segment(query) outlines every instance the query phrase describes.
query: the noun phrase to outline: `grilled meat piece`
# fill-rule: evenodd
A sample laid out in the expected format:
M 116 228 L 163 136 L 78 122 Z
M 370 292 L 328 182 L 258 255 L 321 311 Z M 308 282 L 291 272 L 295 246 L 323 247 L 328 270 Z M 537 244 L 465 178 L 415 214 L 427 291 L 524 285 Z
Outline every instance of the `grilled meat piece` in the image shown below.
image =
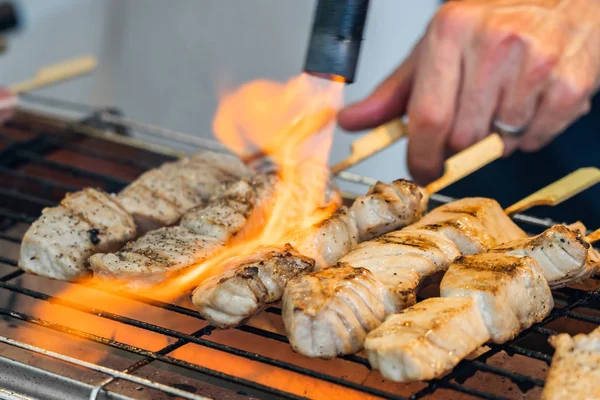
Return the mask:
M 574 231 L 563 225 L 555 225 L 539 235 L 508 242 L 492 250 L 492 252 L 518 256 L 529 256 L 536 260 L 541 267 L 544 275 L 551 288 L 557 288 L 565 285 L 583 280 L 593 275 L 596 269 L 596 264 L 588 258 L 590 246 L 579 231 Z
M 378 369 L 385 378 L 398 382 L 416 381 L 433 379 L 452 369 L 465 357 L 489 339 L 488 331 L 479 310 L 476 297 L 451 297 L 447 298 L 429 298 L 396 314 L 388 316 L 384 323 L 367 335 L 365 342 L 365 348 L 372 368 Z
M 243 323 L 253 315 L 261 311 L 272 303 L 280 300 L 284 289 L 290 279 L 309 271 L 314 267 L 314 260 L 301 255 L 287 244 L 284 248 L 264 247 L 249 256 L 230 260 L 223 268 L 223 273 L 214 276 L 201 283 L 193 292 L 192 301 L 200 313 L 204 317 L 213 325 L 222 329 L 232 327 Z
M 87 258 L 97 252 L 114 251 L 136 236 L 136 229 L 133 219 L 112 196 L 99 190 L 88 188 L 78 192 L 67 194 L 59 206 L 44 209 L 41 216 L 32 224 L 23 237 L 20 253 L 19 267 L 25 271 L 51 278 L 65 280 L 75 280 L 90 275 Z
M 416 222 L 413 227 L 436 231 L 446 236 L 458 246 L 462 254 L 466 255 L 482 253 L 503 243 L 527 236 L 506 214 L 501 207 L 495 200 L 484 198 L 465 198 L 440 206 Z
M 229 184 L 226 189 L 207 205 L 193 208 L 184 214 L 179 224 L 199 234 L 210 236 L 226 241 L 239 232 L 245 225 L 252 212 L 256 209 L 257 204 L 264 204 L 272 194 L 273 190 L 274 177 L 260 176 L 255 181 L 240 180 Z
M 438 271 L 447 269 L 451 262 L 461 255 L 456 246 L 445 237 L 435 232 L 406 228 L 360 244 L 354 249 L 340 259 L 337 268 L 326 269 L 321 272 L 315 272 L 300 277 L 293 281 L 295 285 L 302 288 L 304 297 L 289 299 L 284 295 L 284 303 L 291 304 L 300 300 L 304 306 L 296 307 L 295 311 L 284 316 L 287 328 L 300 330 L 296 332 L 287 330 L 291 342 L 299 343 L 303 334 L 305 321 L 312 319 L 316 329 L 330 329 L 335 347 L 320 349 L 314 348 L 321 342 L 314 342 L 313 347 L 296 344 L 297 351 L 310 356 L 330 357 L 334 354 L 346 354 L 358 352 L 362 347 L 364 335 L 379 324 L 390 311 L 402 309 L 415 303 L 417 290 L 426 277 Z M 335 326 L 340 320 L 322 315 L 313 315 L 316 308 L 320 314 L 331 314 L 330 308 L 342 304 L 351 304 L 353 298 L 365 284 L 363 279 L 348 279 L 348 268 L 354 268 L 358 271 L 367 270 L 372 274 L 363 273 L 371 280 L 377 282 L 377 287 L 385 287 L 384 296 L 376 296 L 370 300 L 369 305 L 385 312 L 376 319 L 371 318 L 371 308 L 354 308 L 348 309 L 352 314 L 344 317 L 349 318 L 353 321 L 372 321 L 368 324 L 361 324 L 358 329 L 352 326 L 358 333 L 349 335 L 341 329 L 316 326 L 320 324 Z M 325 282 L 330 287 L 340 287 L 344 290 L 326 290 L 312 282 Z M 314 307 L 306 307 L 313 302 L 317 305 Z M 318 304 L 327 304 L 319 309 Z M 393 309 L 387 304 L 395 304 Z
M 235 156 L 205 152 L 191 158 L 164 164 L 160 167 L 146 172 L 129 185 L 118 194 L 118 199 L 126 210 L 134 217 L 140 234 L 165 226 L 173 225 L 178 222 L 184 212 L 201 204 L 222 189 L 224 183 L 235 181 L 249 176 L 250 172 Z
M 367 333 L 379 325 L 388 314 L 398 311 L 403 306 L 396 303 L 397 297 L 391 292 L 367 270 L 362 268 L 355 268 L 339 263 L 332 267 L 291 280 L 284 291 L 282 310 L 283 321 L 290 343 L 295 351 L 310 357 L 332 358 L 340 354 L 348 354 L 360 350 Z M 343 295 L 334 295 L 339 292 Z
M 89 261 L 95 276 L 101 279 L 116 279 L 123 282 L 129 287 L 152 285 L 163 281 L 186 268 L 204 261 L 223 245 L 223 242 L 213 237 L 196 234 L 187 228 L 179 226 L 161 228 L 150 232 L 134 241 L 130 242 L 118 252 L 105 254 L 99 253 L 92 256 Z
M 541 397 L 544 400 L 600 399 L 600 327 L 596 329 L 588 335 L 580 334 L 573 337 L 567 334 L 560 334 L 550 338 L 550 343 L 556 348 L 544 390 Z
M 418 220 L 427 209 L 428 199 L 427 193 L 413 182 L 405 180 L 397 180 L 389 184 L 379 182 L 370 188 L 366 195 L 358 197 L 354 202 L 351 208 L 351 212 L 356 222 L 359 233 L 359 241 L 365 241 L 406 226 Z
M 357 244 L 358 234 L 355 222 L 345 206 L 342 206 L 328 218 L 300 232 L 289 240 L 293 247 L 297 249 L 301 254 L 313 258 L 316 262 L 315 268 L 318 269 L 332 265 L 342 256 L 346 254 Z
M 486 253 L 482 254 L 459 257 L 450 267 L 442 279 L 440 286 L 441 297 L 463 297 L 472 296 L 478 298 L 480 309 L 492 340 L 497 343 L 503 343 L 513 338 L 523 330 L 528 328 L 534 323 L 539 322 L 549 314 L 554 305 L 549 286 L 543 275 L 541 267 L 533 258 L 512 256 L 502 253 Z

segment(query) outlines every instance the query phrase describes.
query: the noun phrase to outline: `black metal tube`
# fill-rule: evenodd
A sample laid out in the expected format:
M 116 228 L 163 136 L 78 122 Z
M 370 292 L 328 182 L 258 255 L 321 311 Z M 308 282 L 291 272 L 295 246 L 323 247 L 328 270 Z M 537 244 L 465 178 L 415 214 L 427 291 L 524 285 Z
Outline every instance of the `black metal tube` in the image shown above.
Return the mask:
M 349 84 L 354 81 L 367 13 L 369 0 L 319 0 L 315 14 L 313 26 L 305 61 L 304 71 L 311 74 L 324 77 L 333 80 L 342 80 Z

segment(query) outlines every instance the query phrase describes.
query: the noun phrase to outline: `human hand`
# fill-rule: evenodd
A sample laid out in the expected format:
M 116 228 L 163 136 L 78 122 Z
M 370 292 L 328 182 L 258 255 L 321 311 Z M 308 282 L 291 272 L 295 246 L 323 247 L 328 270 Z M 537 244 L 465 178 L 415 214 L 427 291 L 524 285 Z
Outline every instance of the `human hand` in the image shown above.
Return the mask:
M 371 128 L 405 114 L 409 117 L 408 165 L 414 179 L 422 185 L 441 175 L 444 161 L 448 155 L 462 150 L 488 136 L 493 120 L 524 129 L 523 136 L 505 138 L 506 156 L 518 148 L 523 151 L 535 151 L 543 147 L 578 118 L 589 111 L 591 98 L 600 85 L 600 0 L 464 0 L 445 3 L 435 15 L 426 32 L 402 65 L 394 72 L 367 98 L 342 110 L 338 117 L 340 125 L 347 130 L 359 130 Z

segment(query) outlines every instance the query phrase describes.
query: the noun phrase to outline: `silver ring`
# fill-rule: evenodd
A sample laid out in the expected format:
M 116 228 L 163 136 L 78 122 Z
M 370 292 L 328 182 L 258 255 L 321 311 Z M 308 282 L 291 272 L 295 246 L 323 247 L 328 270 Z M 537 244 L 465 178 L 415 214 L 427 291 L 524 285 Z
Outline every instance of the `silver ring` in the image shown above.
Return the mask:
M 498 120 L 494 120 L 492 124 L 492 131 L 497 133 L 503 136 L 514 137 L 518 137 L 522 135 L 526 131 L 526 127 L 516 127 L 502 122 Z

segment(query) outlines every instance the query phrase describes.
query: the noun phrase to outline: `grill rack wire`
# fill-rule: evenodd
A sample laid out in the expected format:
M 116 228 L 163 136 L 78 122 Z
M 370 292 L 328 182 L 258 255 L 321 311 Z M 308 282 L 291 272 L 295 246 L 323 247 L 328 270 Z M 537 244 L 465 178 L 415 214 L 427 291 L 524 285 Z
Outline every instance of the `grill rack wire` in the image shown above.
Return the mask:
M 9 320 L 15 320 L 60 332 L 142 357 L 123 370 L 116 370 L 85 362 L 0 335 L 0 342 L 105 374 L 107 378 L 95 387 L 89 387 L 89 398 L 120 398 L 105 391 L 103 387 L 116 380 L 127 381 L 158 390 L 173 396 L 190 399 L 204 399 L 199 395 L 136 376 L 134 372 L 156 361 L 182 368 L 208 381 L 232 391 L 262 398 L 299 399 L 303 397 L 276 388 L 171 357 L 169 353 L 190 343 L 206 347 L 273 367 L 310 377 L 375 397 L 396 400 L 407 398 L 390 391 L 364 385 L 330 374 L 206 339 L 216 329 L 210 325 L 190 334 L 170 329 L 22 287 L 14 283 L 24 272 L 17 269 L 17 260 L 0 255 L 0 263 L 15 268 L 0 278 L 0 290 L 73 309 L 172 338 L 174 342 L 157 351 L 151 351 L 87 332 L 79 331 L 12 309 L 10 302 L 0 308 L 0 315 Z M 87 132 L 85 126 L 77 123 L 66 125 L 48 123 L 59 120 L 22 110 L 4 129 L 0 128 L 0 241 L 19 244 L 20 239 L 5 232 L 17 223 L 30 224 L 39 214 L 41 208 L 56 204 L 43 195 L 80 189 L 82 185 L 28 173 L 27 166 L 33 166 L 92 182 L 108 191 L 118 191 L 127 184 L 128 180 L 51 159 L 47 156 L 58 150 L 63 150 L 98 161 L 103 160 L 141 172 L 172 158 L 173 155 L 157 157 L 150 163 L 147 158 L 156 155 L 143 150 L 144 158 L 113 154 L 77 143 Z M 485 362 L 495 355 L 504 352 L 510 356 L 518 355 L 549 363 L 551 359 L 551 350 L 541 351 L 522 342 L 529 335 L 541 335 L 544 339 L 557 333 L 547 325 L 561 318 L 567 318 L 599 326 L 600 318 L 596 315 L 576 311 L 584 307 L 597 309 L 600 302 L 600 288 L 596 287 L 590 291 L 574 288 L 565 288 L 554 292 L 558 305 L 547 319 L 524 332 L 512 341 L 502 345 L 489 345 L 489 350 L 473 359 L 463 361 L 448 375 L 428 382 L 425 386 L 410 395 L 410 399 L 426 398 L 442 389 L 486 399 L 506 399 L 492 390 L 475 389 L 463 383 L 479 371 L 510 380 L 524 393 L 533 388 L 544 386 L 544 380 L 518 371 L 508 370 Z M 153 308 L 159 308 L 197 319 L 203 319 L 195 310 L 134 295 L 114 292 L 114 294 Z M 536 233 L 554 224 L 553 221 L 518 215 L 514 219 L 528 231 Z M 285 335 L 246 325 L 235 329 L 260 338 L 287 343 Z M 103 115 L 115 115 L 94 109 L 104 123 L 116 123 L 121 127 L 137 129 L 149 126 L 129 124 L 130 120 L 116 118 L 102 119 Z M 15 178 L 28 187 L 35 187 L 35 194 L 5 186 L 4 181 L 14 182 Z M 353 174 L 342 173 L 339 178 L 358 183 L 372 184 L 373 180 Z M 369 368 L 368 360 L 359 356 L 344 356 L 343 360 Z M 433 205 L 451 201 L 447 196 L 432 196 Z M 7 130 L 27 133 L 26 140 L 5 134 Z M 28 96 L 27 100 L 47 103 L 48 99 Z M 266 312 L 280 316 L 280 309 L 270 307 Z M 67 103 L 58 101 L 58 107 L 68 107 Z M 0 361 L 10 362 L 0 352 Z M 96 138 L 94 144 L 103 141 Z M 91 110 L 83 105 L 86 112 Z

